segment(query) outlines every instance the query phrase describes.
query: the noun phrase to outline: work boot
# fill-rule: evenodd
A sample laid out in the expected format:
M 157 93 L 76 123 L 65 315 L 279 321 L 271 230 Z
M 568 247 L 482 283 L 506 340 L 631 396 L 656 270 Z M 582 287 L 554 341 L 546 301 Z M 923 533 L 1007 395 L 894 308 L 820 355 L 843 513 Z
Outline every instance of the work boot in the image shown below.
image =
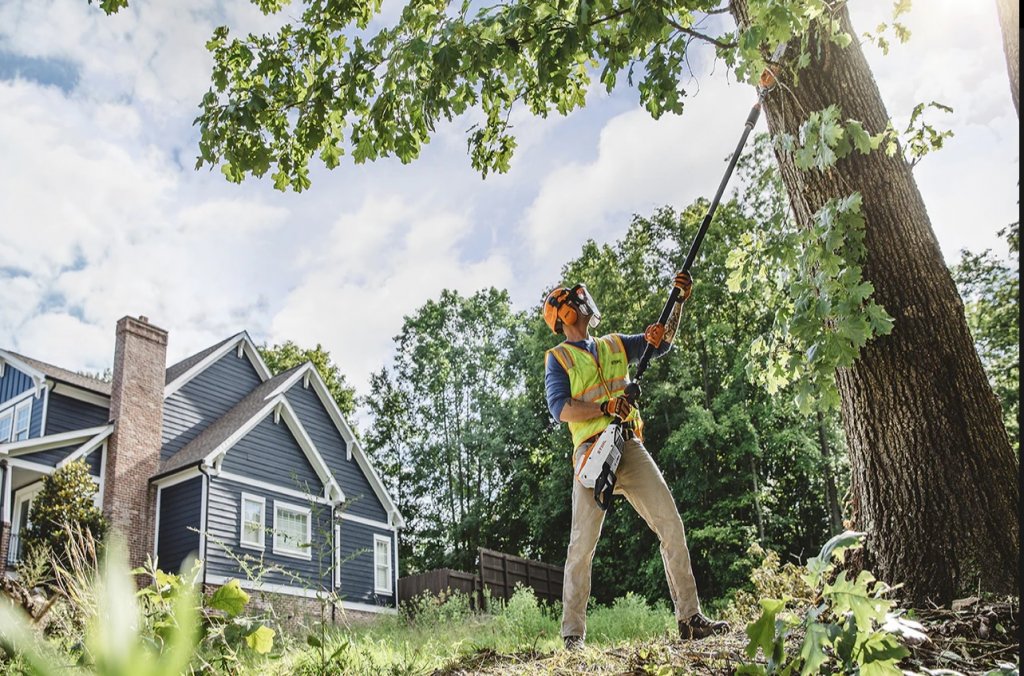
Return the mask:
M 584 646 L 584 638 L 580 636 L 563 636 L 564 646 L 567 651 L 580 651 Z
M 729 631 L 730 627 L 728 623 L 724 621 L 715 621 L 711 620 L 699 612 L 687 619 L 678 623 L 680 638 L 684 640 L 698 640 L 713 635 L 725 633 Z

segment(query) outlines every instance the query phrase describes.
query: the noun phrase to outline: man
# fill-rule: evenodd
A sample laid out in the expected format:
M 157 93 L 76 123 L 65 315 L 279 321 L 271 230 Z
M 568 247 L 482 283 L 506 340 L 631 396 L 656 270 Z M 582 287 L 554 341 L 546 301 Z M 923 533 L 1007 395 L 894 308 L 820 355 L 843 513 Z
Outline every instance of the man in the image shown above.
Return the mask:
M 547 403 L 554 420 L 568 423 L 574 446 L 573 467 L 615 417 L 622 421 L 627 437 L 617 472 L 616 494 L 623 495 L 660 539 L 662 557 L 680 633 L 682 639 L 698 639 L 729 630 L 728 623 L 708 619 L 701 612 L 682 522 L 674 500 L 662 474 L 642 443 L 643 424 L 637 409 L 623 396 L 628 380 L 628 364 L 639 360 L 647 343 L 651 344 L 657 357 L 669 351 L 679 323 L 682 306 L 692 291 L 692 280 L 686 271 L 676 274 L 673 285 L 679 289 L 678 300 L 666 324 L 652 323 L 642 335 L 610 334 L 594 339 L 589 330 L 600 322 L 600 312 L 584 286 L 560 287 L 549 293 L 544 304 L 544 319 L 553 332 L 564 335 L 566 340 L 546 353 L 545 378 Z M 593 490 L 574 480 L 572 498 L 572 524 L 563 581 L 563 613 L 561 633 L 567 649 L 581 648 L 586 636 L 586 609 L 591 589 L 591 565 L 605 514 L 597 504 Z

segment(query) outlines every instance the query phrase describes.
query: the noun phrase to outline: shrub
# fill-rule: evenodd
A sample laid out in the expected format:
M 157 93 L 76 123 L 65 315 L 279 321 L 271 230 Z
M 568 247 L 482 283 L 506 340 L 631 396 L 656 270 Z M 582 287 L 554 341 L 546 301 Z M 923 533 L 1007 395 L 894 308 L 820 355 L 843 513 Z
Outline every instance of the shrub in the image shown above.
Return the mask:
M 616 598 L 611 607 L 597 606 L 588 619 L 588 636 L 599 641 L 616 642 L 637 639 L 647 639 L 658 636 L 674 635 L 676 630 L 674 616 L 662 603 L 652 607 L 642 596 L 629 592 L 623 597 Z
M 107 521 L 93 502 L 97 487 L 84 460 L 78 460 L 58 469 L 51 475 L 44 478 L 42 489 L 33 502 L 29 516 L 30 526 L 24 531 L 24 552 L 30 557 L 32 552 L 42 552 L 43 556 L 50 556 L 61 565 L 67 561 L 66 545 L 68 529 L 86 529 L 94 541 L 100 542 L 108 529 Z

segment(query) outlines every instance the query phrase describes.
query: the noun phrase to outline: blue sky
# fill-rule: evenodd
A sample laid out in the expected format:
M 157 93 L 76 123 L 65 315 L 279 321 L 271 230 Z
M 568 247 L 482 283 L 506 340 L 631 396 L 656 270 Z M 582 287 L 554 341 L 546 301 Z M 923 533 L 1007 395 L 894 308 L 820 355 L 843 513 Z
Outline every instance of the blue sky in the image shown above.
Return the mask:
M 752 102 L 752 90 L 728 81 L 723 64 L 699 66 L 684 115 L 654 121 L 638 107 L 636 91 L 621 87 L 610 95 L 594 88 L 583 111 L 544 120 L 514 114 L 520 145 L 510 173 L 481 179 L 469 166 L 464 134 L 475 118 L 472 113 L 442 127 L 419 160 L 408 166 L 392 160 L 313 173 L 313 190 L 299 195 L 274 191 L 269 180 L 229 185 L 217 171 L 193 171 L 197 135 L 192 123 L 209 80 L 210 60 L 203 46 L 215 26 L 227 22 L 235 31 L 266 30 L 276 24 L 242 0 L 133 3 L 130 9 L 110 18 L 84 0 L 6 0 L 0 4 L 0 290 L 0 345 L 70 368 L 100 370 L 112 363 L 114 322 L 123 315 L 145 315 L 170 332 L 169 357 L 176 360 L 244 328 L 258 341 L 324 344 L 363 395 L 370 373 L 388 362 L 403 317 L 447 287 L 468 293 L 489 285 L 508 288 L 519 308 L 531 307 L 586 238 L 609 242 L 623 235 L 632 213 L 648 214 L 665 204 L 681 207 L 713 192 Z M 885 58 L 868 46 L 866 50 L 891 116 L 904 125 L 915 103 L 936 100 L 954 107 L 955 114 L 934 119 L 957 134 L 943 151 L 922 161 L 914 170 L 947 261 L 962 248 L 1006 250 L 994 233 L 1018 216 L 1018 122 L 1010 97 L 993 1 L 917 3 L 907 19 L 914 37 Z M 854 2 L 853 21 L 862 30 L 885 20 L 890 1 Z M 384 15 L 393 15 L 401 4 L 388 0 Z

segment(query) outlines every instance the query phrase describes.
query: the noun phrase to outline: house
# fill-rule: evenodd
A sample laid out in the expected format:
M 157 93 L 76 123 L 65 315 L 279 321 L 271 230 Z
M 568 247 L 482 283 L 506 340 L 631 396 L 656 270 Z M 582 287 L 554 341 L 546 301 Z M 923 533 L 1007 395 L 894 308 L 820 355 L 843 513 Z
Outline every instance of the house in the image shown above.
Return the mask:
M 235 577 L 252 589 L 239 562 L 258 560 L 271 569 L 258 587 L 301 604 L 325 589 L 339 592 L 343 609 L 361 612 L 396 611 L 397 533 L 404 521 L 311 362 L 274 376 L 270 373 L 245 331 L 170 366 L 166 365 L 167 332 L 140 318 L 123 317 L 117 324 L 113 376 L 109 384 L 0 348 L 0 571 L 10 571 L 21 553 L 19 535 L 28 522 L 30 506 L 45 476 L 73 460 L 84 459 L 98 485 L 97 501 L 112 526 L 125 537 L 133 568 L 155 554 L 161 569 L 174 572 L 196 556 L 202 563 L 202 580 L 209 588 Z

